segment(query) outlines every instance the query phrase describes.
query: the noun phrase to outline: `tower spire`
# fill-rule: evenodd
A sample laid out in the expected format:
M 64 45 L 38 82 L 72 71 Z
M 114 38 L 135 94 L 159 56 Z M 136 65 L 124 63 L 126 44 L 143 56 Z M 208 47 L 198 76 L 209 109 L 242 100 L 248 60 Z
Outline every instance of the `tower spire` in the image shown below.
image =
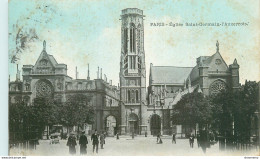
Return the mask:
M 78 77 L 77 66 L 76 67 L 76 79 L 78 79 Z
M 88 65 L 88 73 L 87 80 L 90 80 L 89 71 L 89 63 Z
M 217 39 L 216 46 L 216 52 L 219 52 L 219 43 Z
M 46 41 L 44 39 L 43 44 L 43 50 L 46 51 Z
M 97 77 L 98 80 L 99 78 L 99 67 L 98 65 Z
M 102 67 L 101 69 L 100 77 L 102 80 Z

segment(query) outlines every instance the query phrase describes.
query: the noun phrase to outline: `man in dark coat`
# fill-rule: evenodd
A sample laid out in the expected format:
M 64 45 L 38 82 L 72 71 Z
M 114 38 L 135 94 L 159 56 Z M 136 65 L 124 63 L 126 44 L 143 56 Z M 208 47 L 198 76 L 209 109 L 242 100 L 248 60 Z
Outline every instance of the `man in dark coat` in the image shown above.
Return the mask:
M 85 136 L 85 131 L 83 131 L 82 134 L 79 139 L 80 150 L 80 154 L 83 155 L 87 154 L 87 148 L 88 140 L 86 134 Z
M 193 148 L 194 140 L 195 136 L 194 138 L 194 135 L 190 135 L 189 139 L 190 147 Z
M 91 138 L 93 146 L 93 154 L 95 149 L 96 147 L 96 153 L 98 153 L 98 147 L 99 141 L 97 131 L 96 129 L 94 134 L 92 134 Z
M 75 146 L 77 145 L 76 141 L 76 137 L 74 136 L 72 135 L 74 134 L 70 134 L 70 135 L 67 142 L 67 146 L 69 146 L 69 152 L 71 155 L 75 155 L 76 154 L 76 150 Z
M 174 142 L 176 145 L 176 135 L 177 134 L 173 133 L 172 138 L 172 144 Z
M 200 145 L 204 153 L 206 153 L 206 149 L 208 144 L 207 133 L 205 130 L 202 130 L 200 134 Z
M 105 143 L 105 136 L 102 132 L 100 135 L 100 141 L 101 149 L 104 149 L 103 146 Z

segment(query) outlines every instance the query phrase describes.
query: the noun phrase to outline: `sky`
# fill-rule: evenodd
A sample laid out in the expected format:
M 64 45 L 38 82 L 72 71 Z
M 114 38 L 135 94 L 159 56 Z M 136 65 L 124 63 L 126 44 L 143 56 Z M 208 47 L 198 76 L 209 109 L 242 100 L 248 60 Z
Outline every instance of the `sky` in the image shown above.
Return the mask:
M 260 80 L 259 28 L 260 24 L 259 19 L 259 0 L 242 0 L 238 1 L 224 0 L 123 0 L 22 0 L 9 0 L 9 8 L 8 23 L 9 35 L 9 72 L 11 81 L 15 79 L 16 69 L 16 64 L 18 64 L 20 69 L 25 65 L 31 64 L 34 65 L 42 50 L 42 46 L 43 40 L 46 40 L 46 49 L 47 53 L 53 55 L 58 63 L 62 63 L 67 64 L 68 71 L 68 75 L 75 78 L 75 69 L 77 65 L 80 79 L 87 78 L 87 65 L 90 64 L 90 78 L 95 80 L 98 66 L 103 69 L 103 73 L 107 75 L 108 80 L 112 80 L 114 85 L 118 84 L 119 78 L 121 43 L 121 23 L 120 18 L 121 10 L 128 8 L 138 8 L 144 11 L 144 44 L 147 80 L 147 86 L 148 84 L 150 62 L 155 66 L 183 66 L 192 67 L 196 65 L 196 58 L 200 56 L 212 56 L 216 51 L 216 42 L 218 39 L 220 52 L 227 64 L 232 64 L 235 58 L 240 66 L 240 82 L 243 84 L 245 80 L 258 81 Z M 186 26 L 178 27 L 168 27 L 151 26 L 151 23 L 171 23 L 197 23 L 201 22 L 206 23 L 222 22 L 231 23 L 246 23 L 248 26 L 226 26 L 190 27 Z M 27 37 L 22 46 L 19 42 L 19 35 Z M 19 58 L 15 63 L 11 63 L 11 60 L 14 55 Z

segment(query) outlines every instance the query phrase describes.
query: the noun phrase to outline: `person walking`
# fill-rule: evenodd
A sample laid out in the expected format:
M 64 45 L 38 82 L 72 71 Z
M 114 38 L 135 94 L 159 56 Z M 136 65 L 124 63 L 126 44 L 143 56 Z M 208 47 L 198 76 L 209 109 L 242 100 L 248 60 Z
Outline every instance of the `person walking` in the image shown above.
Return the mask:
M 193 148 L 194 140 L 194 135 L 190 135 L 189 139 L 190 147 Z
M 157 136 L 157 144 L 162 144 L 163 143 L 161 138 L 160 135 L 161 137 L 160 132 Z
M 206 130 L 202 130 L 200 134 L 200 146 L 202 149 L 204 153 L 206 153 L 206 149 L 208 144 L 207 134 Z
M 199 149 L 200 146 L 200 134 L 197 134 L 197 143 Z
M 97 131 L 96 129 L 94 134 L 92 134 L 91 138 L 93 146 L 93 154 L 95 150 L 96 148 L 96 153 L 98 153 L 98 147 L 99 141 Z
M 116 137 L 118 141 L 119 138 L 119 134 L 117 132 Z
M 87 148 L 88 140 L 86 134 L 85 136 L 85 131 L 83 131 L 82 134 L 79 139 L 80 150 L 80 154 L 83 155 L 87 154 Z
M 69 137 L 67 142 L 67 146 L 69 146 L 69 152 L 71 155 L 75 155 L 76 154 L 76 150 L 75 146 L 77 145 L 76 141 L 76 137 L 71 133 Z
M 145 137 L 147 137 L 147 130 L 145 133 Z
M 100 141 L 101 149 L 104 149 L 103 146 L 105 143 L 105 136 L 102 132 L 100 136 Z
M 173 133 L 172 138 L 172 144 L 174 142 L 176 145 L 176 135 L 177 134 Z

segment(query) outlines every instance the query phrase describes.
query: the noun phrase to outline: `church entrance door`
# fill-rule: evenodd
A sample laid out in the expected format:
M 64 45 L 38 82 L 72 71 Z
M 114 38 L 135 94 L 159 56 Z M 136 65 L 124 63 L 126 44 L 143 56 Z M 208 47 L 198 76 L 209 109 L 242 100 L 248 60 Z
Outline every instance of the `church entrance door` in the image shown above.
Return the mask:
M 159 134 L 161 130 L 161 119 L 159 115 L 156 114 L 152 115 L 152 116 L 150 120 L 151 135 L 154 135 L 155 136 Z
M 136 114 L 132 113 L 129 115 L 129 121 L 128 119 L 129 123 L 130 133 L 134 132 L 135 134 L 139 134 L 139 129 L 138 120 L 138 116 Z

